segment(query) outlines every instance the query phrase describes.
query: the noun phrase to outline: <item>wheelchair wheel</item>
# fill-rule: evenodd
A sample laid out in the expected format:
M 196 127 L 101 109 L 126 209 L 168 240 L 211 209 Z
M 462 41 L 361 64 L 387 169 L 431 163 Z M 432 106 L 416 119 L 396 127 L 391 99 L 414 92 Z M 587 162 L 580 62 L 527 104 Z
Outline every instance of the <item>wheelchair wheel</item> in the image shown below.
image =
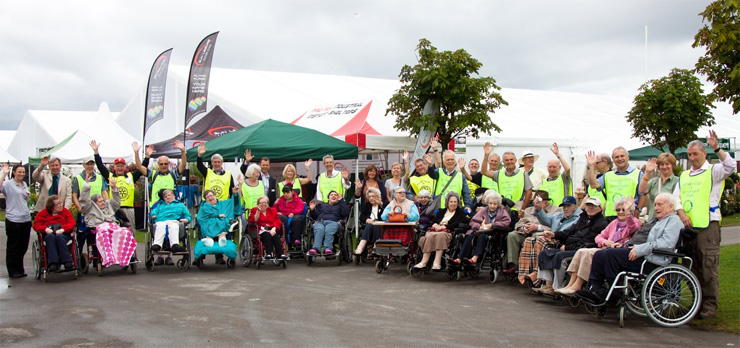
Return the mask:
M 646 317 L 647 315 L 644 310 L 640 296 L 641 289 L 639 288 L 639 284 L 633 280 L 628 285 L 627 294 L 623 298 L 623 303 L 627 310 L 631 313 L 637 316 L 642 317 Z
M 408 267 L 408 271 L 411 276 L 415 278 L 421 277 L 420 276 L 423 271 L 422 269 L 415 268 L 413 263 L 410 262 L 407 267 Z
M 492 268 L 489 273 L 489 281 L 492 285 L 493 284 L 497 281 L 498 275 L 499 273 L 497 269 L 493 268 Z
M 596 307 L 596 312 L 597 318 L 601 319 L 605 316 L 607 307 L 608 306 L 604 305 L 597 308 Z
M 32 253 L 33 265 L 34 275 L 37 279 L 41 279 L 41 256 L 39 242 L 36 240 L 33 241 L 32 249 Z
M 283 269 L 286 269 L 287 267 L 287 262 L 285 260 L 281 260 L 280 262 L 282 266 Z
M 226 262 L 227 268 L 230 269 L 234 269 L 235 267 L 235 261 L 234 259 L 228 258 Z
M 242 263 L 243 267 L 249 267 L 253 260 L 253 248 L 251 238 L 248 233 L 245 233 L 239 246 L 239 251 L 238 249 L 240 259 Z
M 381 273 L 383 272 L 385 267 L 385 263 L 383 259 L 381 259 L 376 262 L 375 269 L 376 273 L 380 274 Z
M 130 269 L 132 274 L 136 274 L 137 273 L 138 263 L 133 263 L 130 265 Z
M 619 324 L 620 328 L 624 328 L 624 324 L 625 320 L 626 312 L 625 306 L 620 306 L 619 311 Z
M 672 264 L 662 268 L 656 269 L 648 275 L 642 288 L 641 298 L 643 306 L 648 317 L 657 324 L 667 327 L 674 327 L 682 325 L 691 320 L 699 310 L 702 296 L 701 287 L 697 278 L 690 270 L 681 265 Z
M 594 306 L 589 303 L 584 303 L 584 306 L 587 312 L 593 314 L 595 314 L 597 310 L 597 307 Z
M 82 253 L 81 258 L 81 270 L 83 274 L 87 274 L 89 270 L 89 257 L 87 253 Z
M 103 273 L 102 269 L 103 269 L 102 265 L 100 261 L 99 260 L 96 264 L 97 272 L 97 276 L 101 277 Z
M 187 270 L 189 267 L 189 263 L 187 257 L 183 257 L 176 262 L 176 266 L 178 270 L 183 271 Z
M 479 276 L 481 271 L 480 268 L 476 267 L 474 267 L 468 274 L 471 278 L 475 279 Z
M 566 295 L 565 299 L 571 307 L 576 308 L 580 305 L 581 301 L 578 297 L 574 296 L 567 297 Z
M 150 243 L 146 243 L 145 246 L 145 266 L 148 272 L 149 270 L 150 272 L 154 270 L 153 257 L 151 253 L 151 247 Z

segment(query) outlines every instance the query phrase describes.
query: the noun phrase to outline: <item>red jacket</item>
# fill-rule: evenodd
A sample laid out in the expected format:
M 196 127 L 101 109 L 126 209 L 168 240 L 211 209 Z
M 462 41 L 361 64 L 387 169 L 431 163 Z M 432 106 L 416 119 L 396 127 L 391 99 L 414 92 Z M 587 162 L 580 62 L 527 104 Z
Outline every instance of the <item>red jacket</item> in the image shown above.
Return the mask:
M 277 213 L 276 209 L 272 207 L 268 207 L 265 214 L 260 214 L 258 208 L 259 207 L 253 207 L 249 215 L 248 222 L 256 224 L 259 227 L 267 227 L 269 228 L 276 227 L 277 231 L 280 232 L 281 226 L 281 221 Z M 258 213 L 259 217 L 257 218 Z
M 58 224 L 62 225 L 65 234 L 70 234 L 75 226 L 75 222 L 73 217 L 71 213 L 67 208 L 63 208 L 59 214 L 55 216 L 49 213 L 47 209 L 43 208 L 40 212 L 37 213 L 33 226 L 34 230 L 40 233 L 44 232 L 49 225 Z
M 291 202 L 287 202 L 282 195 L 277 201 L 273 207 L 280 213 L 287 216 L 291 213 L 295 215 L 300 215 L 304 212 L 305 204 L 299 197 L 294 196 Z

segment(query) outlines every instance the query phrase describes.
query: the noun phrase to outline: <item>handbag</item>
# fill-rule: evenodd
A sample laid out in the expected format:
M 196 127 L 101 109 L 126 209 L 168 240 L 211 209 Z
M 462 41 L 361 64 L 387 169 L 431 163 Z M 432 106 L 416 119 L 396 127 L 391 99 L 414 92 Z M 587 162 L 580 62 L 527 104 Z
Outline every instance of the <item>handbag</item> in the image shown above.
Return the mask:
M 429 217 L 429 218 L 433 218 L 435 215 L 441 204 L 442 195 L 437 195 L 439 196 L 435 196 L 433 200 L 423 213 L 425 215 Z M 449 185 L 457 174 L 459 172 L 455 171 L 441 191 L 442 192 L 444 192 Z
M 393 209 L 394 213 L 393 215 L 389 215 L 388 220 L 388 222 L 406 222 L 407 215 L 406 214 L 402 214 L 402 208 L 398 205 Z

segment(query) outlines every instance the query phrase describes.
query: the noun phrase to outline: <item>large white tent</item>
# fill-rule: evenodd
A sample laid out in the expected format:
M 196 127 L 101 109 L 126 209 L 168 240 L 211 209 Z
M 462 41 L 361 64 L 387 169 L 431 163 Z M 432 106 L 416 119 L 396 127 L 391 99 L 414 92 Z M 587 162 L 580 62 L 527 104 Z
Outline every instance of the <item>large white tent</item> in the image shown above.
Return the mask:
M 19 160 L 6 151 L 4 148 L 0 147 L 0 163 L 5 163 L 9 162 L 12 163 L 17 163 L 20 161 Z

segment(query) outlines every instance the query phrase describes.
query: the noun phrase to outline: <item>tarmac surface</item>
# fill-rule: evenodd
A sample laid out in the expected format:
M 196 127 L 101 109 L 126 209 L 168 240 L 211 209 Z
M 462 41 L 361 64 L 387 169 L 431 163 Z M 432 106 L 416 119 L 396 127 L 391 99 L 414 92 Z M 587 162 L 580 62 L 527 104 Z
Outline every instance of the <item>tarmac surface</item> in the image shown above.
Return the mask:
M 0 305 L 0 346 L 7 347 L 176 347 L 217 347 L 258 346 L 297 347 L 319 346 L 488 347 L 493 346 L 516 347 L 641 347 L 645 346 L 696 347 L 730 347 L 740 345 L 740 335 L 705 331 L 690 325 L 677 328 L 664 328 L 646 319 L 628 315 L 625 328 L 618 328 L 617 308 L 610 308 L 601 320 L 582 307 L 573 308 L 565 302 L 534 295 L 517 282 L 508 283 L 503 278 L 491 285 L 486 274 L 477 279 L 447 280 L 444 273 L 432 273 L 411 279 L 403 264 L 392 264 L 386 272 L 378 275 L 371 264 L 337 266 L 336 261 L 319 260 L 309 267 L 301 260 L 290 260 L 286 270 L 267 263 L 260 269 L 214 265 L 211 256 L 203 269 L 178 270 L 174 267 L 162 266 L 149 273 L 141 264 L 136 274 L 113 267 L 104 270 L 101 278 L 92 272 L 73 281 L 71 273 L 50 274 L 48 284 L 33 278 L 30 251 L 26 255 L 27 278 L 9 279 L 5 267 L 5 228 L 0 228 Z M 725 228 L 723 233 L 735 233 L 740 240 L 740 229 Z M 138 250 L 141 256 L 144 246 L 140 244 Z

